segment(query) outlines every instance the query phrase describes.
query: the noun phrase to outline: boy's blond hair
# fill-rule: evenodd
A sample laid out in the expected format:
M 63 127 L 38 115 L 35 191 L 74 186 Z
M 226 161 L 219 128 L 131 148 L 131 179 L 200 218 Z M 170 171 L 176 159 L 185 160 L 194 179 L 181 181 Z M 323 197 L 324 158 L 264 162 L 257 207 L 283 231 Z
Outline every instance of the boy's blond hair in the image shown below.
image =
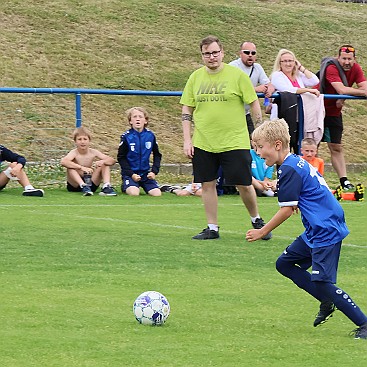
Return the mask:
M 289 148 L 290 144 L 290 140 L 289 129 L 288 125 L 284 119 L 278 119 L 274 120 L 269 120 L 265 121 L 260 125 L 256 128 L 252 134 L 252 139 L 255 144 L 258 140 L 263 139 L 267 142 L 271 143 L 275 143 L 277 141 L 282 141 L 283 148 Z
M 78 136 L 87 136 L 91 141 L 91 135 L 90 131 L 86 128 L 82 126 L 83 127 L 76 128 L 73 132 L 72 136 L 74 141 L 75 142 Z
M 316 142 L 313 138 L 307 137 L 308 138 L 304 138 L 301 142 L 301 147 L 303 147 L 307 145 L 315 145 L 317 148 L 317 144 Z
M 149 117 L 148 113 L 145 108 L 141 107 L 132 107 L 127 110 L 126 109 L 126 114 L 129 124 L 131 121 L 131 119 L 133 110 L 137 110 L 143 113 L 145 118 L 146 122 L 145 126 L 147 126 L 149 121 Z

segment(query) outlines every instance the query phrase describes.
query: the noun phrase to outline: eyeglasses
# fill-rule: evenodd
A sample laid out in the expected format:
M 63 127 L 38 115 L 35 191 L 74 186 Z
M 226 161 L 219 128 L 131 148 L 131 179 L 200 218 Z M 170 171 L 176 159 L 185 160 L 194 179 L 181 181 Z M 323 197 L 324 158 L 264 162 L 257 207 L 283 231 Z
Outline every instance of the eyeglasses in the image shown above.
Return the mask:
M 203 52 L 202 54 L 204 58 L 208 58 L 208 60 L 211 56 L 215 57 L 218 57 L 220 55 L 221 51 L 220 49 L 219 51 L 207 52 Z
M 295 62 L 295 60 L 281 60 L 280 63 L 291 63 Z
M 256 55 L 257 52 L 255 51 L 245 50 L 241 50 L 241 52 L 247 55 L 250 55 L 251 53 L 252 56 Z
M 354 54 L 355 50 L 355 49 L 356 48 L 352 47 L 346 46 L 348 47 L 341 47 L 339 51 L 340 52 L 344 52 L 348 53 L 353 52 Z

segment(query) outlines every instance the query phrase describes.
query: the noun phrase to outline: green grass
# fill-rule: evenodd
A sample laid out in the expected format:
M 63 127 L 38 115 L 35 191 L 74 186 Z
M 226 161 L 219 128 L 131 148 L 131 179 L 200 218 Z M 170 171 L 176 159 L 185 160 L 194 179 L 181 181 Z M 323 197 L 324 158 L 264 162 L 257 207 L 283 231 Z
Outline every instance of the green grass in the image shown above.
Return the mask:
M 241 41 L 250 40 L 257 44 L 259 61 L 270 75 L 278 49 L 286 47 L 294 51 L 301 62 L 311 70 L 317 71 L 322 57 L 335 54 L 342 43 L 352 43 L 357 49 L 358 62 L 367 70 L 367 51 L 366 28 L 367 6 L 353 3 L 340 3 L 335 0 L 308 0 L 301 2 L 286 0 L 214 0 L 175 0 L 165 1 L 143 0 L 43 0 L 37 1 L 1 0 L 0 5 L 0 19 L 2 26 L 0 37 L 2 48 L 1 59 L 2 71 L 0 85 L 10 87 L 45 87 L 162 90 L 182 90 L 188 77 L 202 63 L 197 44 L 208 34 L 217 34 L 224 43 L 225 63 L 234 60 Z M 150 126 L 156 134 L 166 163 L 188 162 L 183 153 L 179 97 L 82 96 L 83 123 L 92 130 L 96 147 L 115 156 L 120 134 L 128 127 L 122 112 L 134 105 L 144 105 L 151 113 Z M 43 151 L 43 145 L 32 144 L 32 138 L 24 142 L 22 138 L 31 134 L 38 136 L 39 130 L 33 132 L 32 127 L 56 126 L 71 130 L 74 125 L 74 102 L 65 96 L 56 96 L 55 106 L 49 105 L 45 112 L 42 108 L 49 99 L 31 95 L 29 100 L 24 96 L 15 105 L 3 103 L 1 111 L 8 108 L 0 126 L 2 143 L 22 152 L 32 161 L 34 152 Z M 348 101 L 345 116 L 344 142 L 347 162 L 365 162 L 365 149 L 367 133 L 361 126 L 367 115 L 366 102 Z M 324 160 L 331 161 L 323 143 L 321 151 Z M 62 146 L 67 150 L 72 149 L 72 142 L 65 140 Z M 15 99 L 14 95 L 0 95 L 4 100 Z M 14 126 L 14 120 L 19 121 L 15 133 L 9 135 Z M 59 143 L 51 142 L 61 148 Z
M 283 250 L 302 229 L 299 216 L 293 216 L 287 223 L 275 230 L 273 239 L 249 244 L 243 238 L 249 226 L 249 218 L 238 196 L 221 197 L 219 201 L 219 218 L 222 239 L 215 241 L 194 241 L 190 238 L 205 226 L 204 212 L 199 198 L 180 198 L 166 193 L 160 198 L 119 196 L 115 198 L 95 196 L 87 198 L 58 189 L 48 189 L 44 198 L 21 197 L 21 189 L 8 188 L 0 193 L 0 208 L 2 232 L 2 254 L 0 258 L 0 347 L 1 365 L 5 367 L 45 366 L 49 367 L 160 366 L 297 366 L 315 365 L 332 366 L 343 364 L 362 365 L 367 362 L 365 341 L 355 340 L 347 335 L 355 326 L 339 312 L 325 325 L 315 329 L 312 325 L 318 303 L 276 272 L 274 262 Z M 367 270 L 365 262 L 367 247 L 364 231 L 366 219 L 366 203 L 342 202 L 351 233 L 344 242 L 340 264 L 338 284 L 349 292 L 362 309 L 367 310 L 366 288 Z M 151 289 L 162 292 L 171 303 L 171 314 L 164 327 L 149 327 L 136 323 L 132 311 L 133 300 L 142 292 Z M 260 198 L 259 203 L 261 215 L 267 220 L 278 210 L 275 198 Z

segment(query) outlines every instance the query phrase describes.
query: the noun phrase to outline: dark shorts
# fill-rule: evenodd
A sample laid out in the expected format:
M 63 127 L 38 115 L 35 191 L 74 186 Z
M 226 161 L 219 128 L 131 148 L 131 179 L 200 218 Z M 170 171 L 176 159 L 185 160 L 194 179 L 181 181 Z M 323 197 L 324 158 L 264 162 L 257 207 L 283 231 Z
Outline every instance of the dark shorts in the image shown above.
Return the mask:
M 122 191 L 122 192 L 126 192 L 127 188 L 132 186 L 137 187 L 142 187 L 145 192 L 147 193 L 151 190 L 157 188 L 159 188 L 157 181 L 152 179 L 148 179 L 146 174 L 141 176 L 141 180 L 137 182 L 134 181 L 131 177 L 132 176 L 124 176 L 123 179 L 123 183 L 121 187 Z
M 252 182 L 251 164 L 252 158 L 249 150 L 245 149 L 241 149 L 218 153 L 213 153 L 205 151 L 195 147 L 194 150 L 194 155 L 192 160 L 194 175 L 194 182 L 202 183 L 205 182 L 209 182 L 217 179 L 219 167 L 222 167 L 224 176 L 226 181 L 226 185 L 237 185 L 250 186 Z
M 328 246 L 317 248 L 311 248 L 305 243 L 301 237 L 297 237 L 293 243 L 289 246 L 286 249 L 279 258 L 283 261 L 292 263 L 297 265 L 304 269 L 307 269 L 312 266 L 311 279 L 313 281 L 329 282 L 335 284 L 336 282 L 338 265 L 341 247 L 341 242 Z
M 341 144 L 342 140 L 343 126 L 342 115 L 338 116 L 325 116 L 324 121 L 324 134 L 322 140 L 324 142 L 339 144 Z
M 72 186 L 68 181 L 67 183 L 67 191 L 72 192 L 81 192 L 82 190 L 83 189 L 79 186 L 76 187 Z M 98 189 L 99 185 L 98 186 L 96 185 L 92 182 L 92 184 L 91 188 L 92 192 L 94 192 Z

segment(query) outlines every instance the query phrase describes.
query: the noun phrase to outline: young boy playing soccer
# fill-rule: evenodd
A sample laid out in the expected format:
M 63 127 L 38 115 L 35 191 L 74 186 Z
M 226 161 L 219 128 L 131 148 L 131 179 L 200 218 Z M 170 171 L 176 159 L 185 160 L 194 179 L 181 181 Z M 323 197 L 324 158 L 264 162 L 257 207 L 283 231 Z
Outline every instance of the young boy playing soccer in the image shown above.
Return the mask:
M 43 189 L 36 189 L 31 185 L 27 175 L 26 174 L 23 169 L 26 163 L 26 158 L 14 152 L 2 145 L 0 145 L 0 191 L 5 188 L 9 181 L 17 181 L 24 189 L 22 196 L 30 196 L 43 197 L 44 193 Z M 7 161 L 8 165 L 2 163 Z
M 91 196 L 98 188 L 101 181 L 104 183 L 100 193 L 103 196 L 115 196 L 117 195 L 110 183 L 110 167 L 116 163 L 115 159 L 103 153 L 96 149 L 90 148 L 91 136 L 90 132 L 85 127 L 79 127 L 74 130 L 73 135 L 73 139 L 77 148 L 70 151 L 66 156 L 61 159 L 61 165 L 67 168 L 67 190 L 71 192 L 82 192 L 84 196 Z M 91 185 L 87 184 L 85 181 L 85 175 L 91 175 Z
M 338 264 L 342 241 L 349 233 L 341 206 L 332 194 L 323 178 L 314 167 L 310 165 L 301 157 L 290 153 L 289 145 L 290 141 L 288 126 L 284 120 L 274 120 L 265 122 L 254 130 L 252 137 L 257 152 L 266 162 L 269 167 L 275 164 L 280 165 L 278 172 L 278 198 L 280 209 L 266 225 L 260 229 L 252 229 L 247 232 L 246 239 L 251 242 L 258 240 L 284 222 L 294 213 L 300 211 L 305 231 L 290 244 L 276 262 L 276 268 L 283 275 L 289 278 L 299 287 L 321 302 L 320 309 L 314 322 L 314 327 L 324 323 L 332 314 L 336 308 L 343 312 L 358 327 L 352 332 L 356 339 L 367 339 L 367 317 L 355 303 L 348 294 L 335 285 L 336 281 Z M 312 266 L 312 273 L 306 270 Z
M 152 196 L 161 196 L 161 191 L 155 178 L 159 172 L 160 168 L 161 157 L 155 135 L 152 131 L 146 128 L 149 121 L 149 116 L 146 110 L 141 107 L 133 107 L 126 111 L 128 121 L 131 128 L 122 134 L 120 144 L 118 150 L 118 161 L 121 167 L 122 185 L 121 187 L 122 191 L 129 195 L 136 196 L 140 195 L 140 187 L 142 187 L 146 193 Z M 150 166 L 150 156 L 153 155 L 153 162 Z

